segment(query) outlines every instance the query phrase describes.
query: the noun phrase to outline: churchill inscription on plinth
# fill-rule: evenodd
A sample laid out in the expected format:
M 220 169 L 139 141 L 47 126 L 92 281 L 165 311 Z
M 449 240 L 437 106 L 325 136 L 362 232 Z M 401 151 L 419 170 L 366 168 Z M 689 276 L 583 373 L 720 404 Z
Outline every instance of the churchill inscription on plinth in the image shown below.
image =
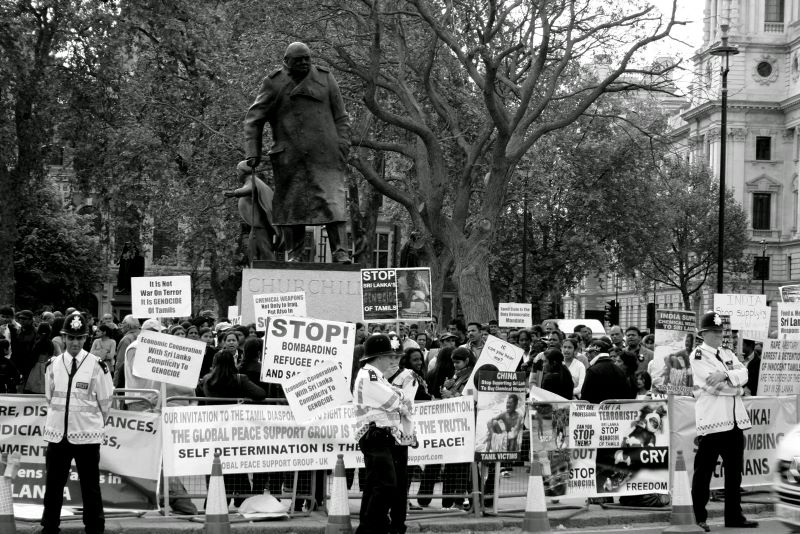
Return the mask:
M 298 264 L 271 262 L 256 262 L 254 268 L 244 269 L 242 275 L 241 304 L 240 308 L 243 325 L 255 322 L 253 296 L 268 293 L 287 293 L 301 291 L 305 292 L 307 313 L 308 317 L 329 320 L 355 322 L 361 320 L 360 265 L 322 264 Z

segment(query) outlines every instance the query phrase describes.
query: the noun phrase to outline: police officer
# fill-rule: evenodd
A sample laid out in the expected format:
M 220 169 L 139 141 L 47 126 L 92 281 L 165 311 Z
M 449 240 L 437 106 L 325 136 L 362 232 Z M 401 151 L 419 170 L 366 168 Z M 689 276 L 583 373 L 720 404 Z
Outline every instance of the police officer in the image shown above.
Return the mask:
M 400 355 L 397 351 L 400 346 L 398 339 L 392 340 L 384 334 L 376 334 L 367 338 L 364 344 L 364 354 L 360 360 L 363 364 L 356 378 L 354 392 L 357 423 L 356 439 L 364 456 L 366 471 L 360 514 L 360 521 L 356 534 L 368 534 L 405 533 L 406 527 L 408 445 L 414 444 L 415 438 L 411 416 L 413 397 L 407 396 L 398 388 L 390 384 L 386 378 L 397 371 Z
M 48 443 L 46 454 L 46 485 L 42 520 L 43 534 L 57 534 L 60 530 L 60 515 L 63 502 L 63 492 L 69 477 L 70 464 L 74 458 L 77 467 L 83 503 L 83 520 L 86 534 L 102 534 L 104 530 L 104 514 L 99 483 L 99 466 L 100 448 L 104 438 L 104 427 L 111 405 L 113 386 L 109 370 L 99 358 L 82 349 L 88 335 L 88 322 L 78 311 L 67 316 L 61 333 L 65 339 L 66 352 L 49 360 L 45 374 L 45 392 L 48 403 L 48 411 L 44 431 L 44 438 Z
M 731 350 L 722 347 L 723 333 L 723 321 L 719 314 L 712 311 L 702 315 L 699 332 L 704 341 L 695 351 L 691 361 L 696 401 L 696 426 L 698 441 L 691 492 L 695 516 L 698 526 L 709 533 L 706 505 L 708 501 L 710 481 L 720 455 L 722 456 L 725 478 L 725 495 L 724 514 L 726 527 L 753 528 L 758 527 L 758 522 L 746 519 L 741 510 L 740 488 L 742 477 L 744 441 L 743 430 L 751 428 L 751 421 L 742 401 L 743 389 L 748 380 L 748 372 Z

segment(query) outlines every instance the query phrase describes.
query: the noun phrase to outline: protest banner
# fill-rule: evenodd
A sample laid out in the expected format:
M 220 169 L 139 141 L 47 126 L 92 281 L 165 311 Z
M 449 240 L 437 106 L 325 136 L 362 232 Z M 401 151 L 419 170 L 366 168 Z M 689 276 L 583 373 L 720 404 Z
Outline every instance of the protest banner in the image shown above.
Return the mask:
M 305 291 L 297 291 L 295 292 L 253 295 L 254 315 L 256 327 L 257 331 L 265 331 L 268 317 L 281 317 L 286 316 L 307 317 L 306 296 Z
M 156 491 L 159 479 L 162 437 L 159 413 L 135 412 L 112 409 L 106 423 L 105 439 L 100 449 L 100 485 L 104 504 L 109 507 L 132 509 L 157 509 Z M 45 456 L 47 444 L 42 437 L 48 406 L 43 396 L 31 395 L 23 397 L 10 397 L 0 396 L 0 453 L 6 454 L 18 451 L 23 455 L 18 477 L 13 483 L 15 503 L 41 504 L 45 489 Z M 64 493 L 66 506 L 79 507 L 82 503 L 79 480 L 73 467 Z
M 146 379 L 192 388 L 196 386 L 199 378 L 199 374 L 206 348 L 206 343 L 199 340 L 193 340 L 147 330 L 143 330 L 139 335 L 137 352 L 132 371 L 135 376 Z
M 800 284 L 791 284 L 793 285 L 781 286 L 779 290 L 782 302 L 800 302 Z
M 286 385 L 289 379 L 296 374 L 330 361 L 337 363 L 340 368 L 349 371 L 352 367 L 352 362 L 355 338 L 355 325 L 348 323 L 296 317 L 278 317 L 268 319 L 266 326 L 261 371 L 261 382 Z M 349 385 L 349 373 L 345 373 L 345 377 Z
M 526 381 L 524 372 L 511 372 L 481 371 L 477 376 L 477 385 L 476 440 L 475 459 L 479 461 L 518 461 L 523 459 L 521 449 L 525 412 Z
M 190 276 L 162 276 L 160 277 L 131 277 L 131 299 L 132 315 L 137 318 L 188 317 L 192 315 L 191 288 Z
M 348 387 L 346 379 L 342 370 L 336 362 L 330 361 L 308 369 L 291 377 L 284 385 L 283 390 L 296 421 L 301 424 L 307 423 L 332 408 L 352 402 L 352 395 Z
M 545 495 L 549 497 L 592 497 L 614 495 L 631 495 L 669 492 L 669 420 L 665 403 L 643 401 L 629 404 L 594 405 L 586 403 L 569 403 L 535 404 L 530 423 L 532 453 L 549 465 L 549 474 L 544 477 Z
M 800 341 L 793 341 L 769 339 L 763 344 L 758 381 L 758 396 L 772 396 L 795 395 L 800 394 Z
M 766 296 L 761 294 L 714 294 L 714 309 L 717 313 L 730 316 L 731 329 L 738 331 L 739 338 L 763 341 L 767 339 L 771 313 L 771 309 L 766 303 Z
M 795 340 L 800 340 L 800 302 L 781 302 L 777 304 L 778 330 L 778 336 L 780 339 Z
M 788 396 L 778 397 L 744 397 L 743 401 L 753 426 L 744 432 L 745 442 L 742 487 L 749 487 L 773 484 L 775 474 L 773 470 L 778 444 L 797 422 L 795 397 Z M 674 450 L 683 450 L 688 475 L 690 480 L 693 474 L 694 458 L 696 451 L 695 402 L 693 398 L 675 397 L 672 406 L 671 444 Z M 711 481 L 711 489 L 724 489 L 724 481 L 722 461 L 719 457 Z
M 214 452 L 220 452 L 224 473 L 237 473 L 316 470 L 333 468 L 338 454 L 343 454 L 347 468 L 364 467 L 363 457 L 355 440 L 356 424 L 355 407 L 351 404 L 331 409 L 308 425 L 301 425 L 295 421 L 288 406 L 240 405 L 168 407 L 163 411 L 164 471 L 167 476 L 209 475 Z M 409 465 L 418 465 L 472 462 L 474 454 L 474 410 L 471 396 L 415 404 L 413 417 L 416 423 L 418 447 L 409 447 Z
M 532 328 L 532 304 L 528 303 L 499 303 L 498 308 L 498 323 L 499 327 L 528 328 Z
M 397 281 L 395 269 L 361 269 L 362 319 L 371 322 L 392 322 L 397 321 Z
M 494 336 L 489 335 L 467 383 L 462 391 L 465 395 L 475 391 L 476 379 L 476 373 L 480 371 L 502 371 L 507 372 L 516 371 L 518 365 L 524 354 L 523 349 L 506 342 Z
M 691 388 L 690 371 L 688 367 L 681 367 L 682 362 L 688 361 L 695 344 L 696 313 L 689 311 L 667 310 L 656 310 L 654 356 L 652 366 L 653 389 L 658 392 L 692 396 Z M 669 358 L 673 357 L 674 365 L 666 366 Z
M 233 306 L 228 306 L 227 315 L 226 317 L 230 320 L 240 315 L 239 312 L 239 307 L 235 305 L 231 305 Z
M 416 267 L 414 268 L 396 268 L 397 292 L 397 320 L 432 321 L 431 278 L 430 269 L 426 267 Z

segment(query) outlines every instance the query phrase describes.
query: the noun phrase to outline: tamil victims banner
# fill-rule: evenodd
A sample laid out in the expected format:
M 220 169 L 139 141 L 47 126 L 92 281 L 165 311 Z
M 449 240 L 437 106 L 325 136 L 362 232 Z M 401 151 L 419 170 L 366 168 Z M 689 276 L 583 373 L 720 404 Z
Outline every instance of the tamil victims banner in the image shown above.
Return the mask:
M 252 405 L 232 405 L 165 408 L 163 416 L 164 426 L 164 471 L 167 476 L 203 475 L 210 473 L 214 453 L 220 452 L 223 471 L 227 473 L 241 473 L 333 469 L 338 454 L 343 454 L 347 468 L 363 467 L 363 458 L 355 441 L 356 426 L 355 407 L 351 404 L 333 408 L 309 424 L 300 424 L 295 421 L 290 408 L 286 406 Z M 474 452 L 474 411 L 472 396 L 415 404 L 413 417 L 419 444 L 409 448 L 409 465 L 417 465 L 472 462 Z
M 547 497 L 586 497 L 631 495 L 669 492 L 669 421 L 665 402 L 642 401 L 633 403 L 596 405 L 585 403 L 535 403 L 530 422 L 532 456 L 545 464 L 544 488 Z
M 783 437 L 798 422 L 794 395 L 778 397 L 744 397 L 743 401 L 753 427 L 744 431 L 745 446 L 742 487 L 748 487 L 772 484 L 774 480 L 773 465 L 776 457 L 778 444 Z M 672 447 L 683 452 L 690 481 L 693 473 L 694 457 L 696 452 L 695 399 L 685 397 L 674 397 L 672 425 Z M 724 487 L 724 471 L 720 457 L 714 470 L 711 482 L 711 489 L 720 489 Z
M 145 412 L 134 412 L 112 409 L 106 423 L 105 438 L 100 450 L 100 486 L 104 504 L 109 507 L 135 509 L 157 509 L 156 491 L 159 479 L 161 449 L 160 414 Z M 46 401 L 43 397 L 32 395 L 28 397 L 0 397 L 0 453 L 21 452 L 22 460 L 18 476 L 13 482 L 14 498 L 16 503 L 41 504 L 45 488 L 45 456 L 47 444 L 41 437 L 48 409 Z M 65 506 L 80 506 L 82 502 L 79 482 L 76 469 L 72 466 L 65 493 Z

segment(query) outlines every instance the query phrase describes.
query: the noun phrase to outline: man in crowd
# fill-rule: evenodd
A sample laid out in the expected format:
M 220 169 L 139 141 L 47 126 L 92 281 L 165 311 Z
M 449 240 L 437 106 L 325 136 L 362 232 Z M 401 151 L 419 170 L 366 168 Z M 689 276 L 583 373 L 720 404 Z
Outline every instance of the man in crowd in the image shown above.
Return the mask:
M 625 346 L 625 342 L 622 330 L 620 326 L 615 326 L 610 327 L 608 334 L 611 340 L 612 345 L 624 350 Z
M 741 507 L 740 487 L 742 479 L 744 440 L 743 430 L 751 428 L 751 421 L 742 400 L 743 388 L 748 381 L 748 372 L 732 351 L 722 347 L 723 333 L 723 320 L 717 312 L 709 311 L 701 317 L 699 332 L 704 341 L 695 351 L 691 361 L 694 384 L 697 443 L 691 492 L 696 522 L 706 532 L 710 531 L 707 521 L 706 505 L 708 501 L 710 481 L 717 468 L 717 459 L 722 456 L 725 481 L 724 514 L 726 527 L 741 528 L 754 528 L 758 526 L 757 522 L 744 518 Z
M 138 337 L 140 330 L 139 320 L 131 315 L 127 315 L 123 319 L 120 329 L 124 334 L 117 346 L 117 350 L 115 360 L 115 366 L 113 371 L 114 381 L 114 386 L 118 388 L 125 388 L 125 379 L 124 366 L 125 356 L 128 346 Z
M 0 336 L 6 339 L 11 344 L 13 337 L 15 339 L 21 325 L 14 320 L 15 315 L 14 308 L 9 306 L 0 307 Z
M 626 396 L 623 392 L 629 392 L 630 388 L 623 370 L 613 362 L 608 353 L 611 347 L 602 340 L 594 340 L 586 351 L 591 363 L 587 370 L 581 393 L 581 399 L 593 404 L 597 404 L 605 400 L 617 398 L 625 398 Z
M 408 486 L 407 481 L 408 446 L 414 443 L 413 425 L 409 425 L 414 400 L 405 397 L 402 391 L 389 383 L 384 376 L 396 373 L 400 354 L 395 350 L 389 337 L 381 333 L 368 337 L 364 344 L 363 365 L 356 378 L 354 392 L 357 426 L 356 438 L 364 457 L 366 474 L 360 511 L 360 522 L 355 534 L 405 533 Z
M 585 325 L 581 324 L 574 327 L 574 332 L 580 335 L 584 348 L 588 348 L 592 341 L 593 337 L 592 329 Z
M 440 337 L 439 340 L 443 349 L 448 347 L 455 348 L 457 345 L 458 339 L 455 335 L 448 332 Z
M 479 358 L 484 345 L 481 333 L 481 327 L 480 323 L 474 322 L 470 322 L 467 326 L 467 342 L 463 346 L 469 349 L 473 354 L 476 360 Z
M 454 335 L 457 339 L 456 344 L 461 346 L 466 340 L 463 323 L 458 319 L 453 319 L 448 322 L 447 328 L 447 333 Z
M 88 334 L 88 324 L 80 313 L 74 312 L 66 317 L 64 326 L 60 333 L 64 336 L 66 349 L 64 353 L 51 359 L 45 373 L 45 393 L 48 404 L 48 412 L 44 428 L 44 440 L 48 442 L 46 454 L 46 483 L 43 514 L 41 520 L 42 534 L 58 534 L 64 490 L 69 478 L 71 461 L 75 461 L 80 482 L 83 507 L 83 520 L 86 534 L 102 534 L 104 530 L 104 513 L 100 489 L 99 461 L 101 444 L 104 438 L 104 427 L 110 411 L 113 391 L 109 370 L 98 358 L 82 349 Z
M 653 359 L 653 352 L 642 345 L 641 342 L 642 336 L 640 330 L 635 326 L 628 326 L 625 331 L 625 338 L 627 345 L 626 350 L 634 354 L 636 353 L 638 364 L 637 372 L 647 371 L 648 365 Z
M 11 341 L 11 360 L 23 376 L 23 384 L 24 384 L 33 366 L 36 362 L 33 353 L 33 347 L 36 340 L 36 329 L 33 323 L 33 313 L 28 310 L 23 310 L 17 313 L 17 321 L 20 326 L 16 334 Z

